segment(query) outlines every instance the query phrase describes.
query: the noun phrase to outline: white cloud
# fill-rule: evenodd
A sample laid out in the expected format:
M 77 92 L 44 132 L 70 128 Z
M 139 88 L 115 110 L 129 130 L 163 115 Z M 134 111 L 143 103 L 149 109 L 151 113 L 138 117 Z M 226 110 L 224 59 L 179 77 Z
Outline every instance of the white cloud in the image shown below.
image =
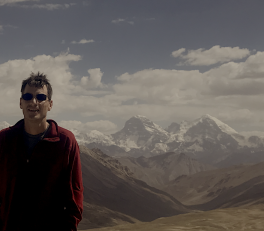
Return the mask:
M 25 5 L 15 5 L 17 6 L 28 9 L 43 9 L 52 11 L 53 10 L 66 9 L 70 7 L 71 6 L 76 5 L 73 3 L 69 3 L 71 4 L 41 4 Z
M 185 52 L 186 49 L 184 48 L 182 48 L 178 50 L 172 52 L 172 56 L 176 58 L 177 57 L 181 56 L 183 52 Z
M 239 109 L 237 110 L 222 112 L 219 113 L 217 118 L 219 118 L 221 120 L 228 122 L 232 121 L 239 122 L 250 122 L 250 119 L 251 121 L 253 117 L 253 113 L 250 110 L 246 109 Z
M 107 115 L 107 109 L 118 104 L 118 99 L 114 100 L 104 97 L 110 92 L 99 91 L 93 90 L 91 86 L 83 86 L 80 79 L 78 80 L 73 76 L 68 65 L 72 62 L 76 62 L 82 58 L 78 55 L 64 53 L 55 57 L 47 55 L 40 55 L 31 59 L 23 60 L 11 60 L 0 65 L 0 106 L 1 104 L 0 116 L 12 118 L 21 118 L 22 114 L 19 105 L 20 91 L 22 80 L 28 77 L 31 72 L 42 72 L 46 74 L 50 80 L 54 91 L 53 98 L 54 106 L 49 114 L 52 118 L 62 118 L 66 115 L 73 115 L 72 118 L 76 117 L 76 113 L 79 115 L 83 115 L 88 112 L 90 116 L 101 115 Z M 88 81 L 89 85 L 91 83 L 96 88 L 104 85 L 97 81 L 101 78 L 103 73 L 98 69 L 89 69 L 88 71 L 90 75 Z
M 17 26 L 9 25 L 5 25 L 5 27 L 12 28 L 13 29 L 17 29 L 18 27 Z
M 92 39 L 88 40 L 84 39 L 82 39 L 78 42 L 74 41 L 70 42 L 73 44 L 83 44 L 96 42 Z
M 125 19 L 118 18 L 118 19 L 113 20 L 110 22 L 115 23 L 125 22 Z
M 39 1 L 37 0 L 0 0 L 0 6 L 9 5 L 11 5 L 15 3 L 26 2 Z
M 207 113 L 217 117 L 225 122 L 230 121 L 230 125 L 239 123 L 244 124 L 256 123 L 264 117 L 263 107 L 264 103 L 264 51 L 249 56 L 246 60 L 239 63 L 228 62 L 201 74 L 198 70 L 180 70 L 148 69 L 129 74 L 125 73 L 116 78 L 116 82 L 106 86 L 102 81 L 103 73 L 100 68 L 88 69 L 88 75 L 78 79 L 72 74 L 69 64 L 80 60 L 81 56 L 66 53 L 55 56 L 41 55 L 25 60 L 11 60 L 0 65 L 0 116 L 22 116 L 19 106 L 20 90 L 22 80 L 29 76 L 31 71 L 35 72 L 39 71 L 47 74 L 51 81 L 54 91 L 54 106 L 49 114 L 52 118 L 62 120 L 66 116 L 75 119 L 77 115 L 86 119 L 97 117 L 97 120 L 106 118 L 108 120 L 115 119 L 126 120 L 133 115 L 140 114 L 144 115 L 155 121 L 162 121 L 166 120 L 178 122 L 184 119 L 191 120 Z
M 113 86 L 115 93 L 121 97 L 124 101 L 134 99 L 138 99 L 146 103 L 165 104 L 163 103 L 172 105 L 177 103 L 182 102 L 194 99 L 197 97 L 199 86 L 202 87 L 201 74 L 199 71 L 165 70 L 161 69 L 149 69 L 130 74 L 126 73 L 118 77 L 119 82 Z
M 182 48 L 178 50 L 172 52 L 172 56 L 174 57 L 178 57 L 184 60 L 185 60 L 183 64 L 191 65 L 196 66 L 207 66 L 219 63 L 223 63 L 228 62 L 234 60 L 238 60 L 246 57 L 250 55 L 250 51 L 247 49 L 241 49 L 238 47 L 220 47 L 219 45 L 215 45 L 217 46 L 214 46 L 208 50 L 206 50 L 202 48 L 195 50 L 188 50 L 187 54 L 183 54 L 181 53 L 185 52 L 185 48 Z
M 211 69 L 204 74 L 206 81 L 207 87 L 203 93 L 206 94 L 218 96 L 225 95 L 262 95 L 264 87 L 264 52 L 258 52 L 255 54 L 250 56 L 243 62 L 238 63 L 230 62 L 222 65 L 216 68 Z
M 131 21 L 125 19 L 120 18 L 110 21 L 115 24 L 118 24 L 124 22 L 129 24 L 134 25 L 134 23 L 135 22 Z
M 21 113 L 18 104 L 20 96 L 20 91 L 22 80 L 28 77 L 31 72 L 36 72 L 38 71 L 43 72 L 50 76 L 52 84 L 55 90 L 54 97 L 55 99 L 61 97 L 65 94 L 69 94 L 70 90 L 74 92 L 73 86 L 70 83 L 73 78 L 69 68 L 69 63 L 73 61 L 77 61 L 81 59 L 81 57 L 77 55 L 67 54 L 62 54 L 55 57 L 43 55 L 40 55 L 28 60 L 11 60 L 7 62 L 0 65 L 0 100 L 1 108 L 0 115 L 20 115 Z
M 81 78 L 81 85 L 86 88 L 89 89 L 101 87 L 101 88 L 105 86 L 101 83 L 102 75 L 103 77 L 103 72 L 101 72 L 100 68 L 96 68 L 94 69 L 89 69 L 88 72 L 90 76 L 89 77 L 85 76 Z
M 189 71 L 153 69 L 144 70 L 131 74 L 125 73 L 117 78 L 118 82 L 113 87 L 115 92 L 114 96 L 119 98 L 122 102 L 120 111 L 115 108 L 116 113 L 125 113 L 136 111 L 141 114 L 158 117 L 169 118 L 173 117 L 173 113 L 179 117 L 194 119 L 201 115 L 206 113 L 218 116 L 225 121 L 229 121 L 236 123 L 243 121 L 255 121 L 260 120 L 264 113 L 260 111 L 264 104 L 264 52 L 259 52 L 250 56 L 243 62 L 237 63 L 231 62 L 227 63 L 203 73 L 196 70 Z M 153 108 L 158 109 L 156 112 Z
M 95 130 L 100 131 L 100 132 L 109 134 L 110 133 L 116 132 L 117 128 L 117 125 L 112 122 L 108 120 L 102 120 L 90 122 L 82 123 L 84 122 L 73 120 L 69 121 L 62 121 L 58 123 L 61 126 L 69 130 L 73 130 L 74 129 L 87 133 L 93 130 Z
M 264 138 L 264 132 L 262 131 L 243 131 L 239 133 L 247 137 L 254 136 L 259 136 L 263 138 Z
M 37 2 L 40 0 L 0 0 L 0 6 L 4 6 L 5 5 L 15 7 L 19 7 L 27 9 L 43 9 L 52 11 L 53 10 L 66 9 L 72 6 L 76 5 L 76 3 L 57 4 L 22 4 L 22 5 L 19 3 Z
M 8 28 L 17 29 L 18 27 L 11 25 L 0 25 L 0 34 L 2 34 L 4 30 L 4 28 Z

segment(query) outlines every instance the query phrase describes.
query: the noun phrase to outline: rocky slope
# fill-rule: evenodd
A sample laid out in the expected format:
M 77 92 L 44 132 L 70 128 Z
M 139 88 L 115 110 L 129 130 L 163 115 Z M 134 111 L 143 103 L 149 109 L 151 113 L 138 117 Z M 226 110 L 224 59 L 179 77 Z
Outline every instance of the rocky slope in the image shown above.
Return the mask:
M 214 167 L 207 165 L 201 163 L 194 159 L 193 159 L 182 153 L 181 154 L 177 154 L 173 152 L 162 154 L 152 157 L 147 158 L 142 156 L 137 158 L 129 157 L 118 158 L 119 162 L 126 166 L 133 172 L 135 177 L 138 179 L 145 181 L 149 185 L 161 189 L 171 181 L 182 175 L 189 175 L 197 173 L 203 171 L 214 169 Z
M 232 207 L 240 205 L 259 203 L 264 201 L 263 197 L 264 191 L 264 162 L 252 165 L 245 165 L 233 166 L 228 168 L 212 170 L 198 173 L 188 176 L 182 176 L 177 178 L 164 188 L 164 190 L 172 195 L 186 205 L 198 205 L 192 208 L 207 210 L 223 207 Z
M 85 208 L 85 218 L 80 225 L 83 227 L 93 227 L 96 225 L 97 227 L 116 224 L 118 220 L 125 222 L 133 222 L 133 220 L 150 221 L 160 217 L 165 217 L 187 212 L 188 210 L 179 202 L 167 193 L 151 187 L 142 181 L 135 179 L 129 169 L 120 164 L 119 161 L 106 155 L 97 149 L 91 150 L 83 146 L 80 146 L 84 188 L 84 200 L 86 204 Z M 95 215 L 98 211 L 92 211 L 91 206 L 99 208 L 103 212 Z M 106 215 L 109 217 L 105 220 Z
M 127 152 L 133 149 L 141 149 L 150 151 L 152 153 L 158 153 L 166 151 L 166 142 L 170 137 L 168 133 L 162 128 L 145 117 L 143 116 L 134 116 L 126 122 L 124 128 L 120 131 L 112 135 L 113 139 L 118 146 L 124 148 Z

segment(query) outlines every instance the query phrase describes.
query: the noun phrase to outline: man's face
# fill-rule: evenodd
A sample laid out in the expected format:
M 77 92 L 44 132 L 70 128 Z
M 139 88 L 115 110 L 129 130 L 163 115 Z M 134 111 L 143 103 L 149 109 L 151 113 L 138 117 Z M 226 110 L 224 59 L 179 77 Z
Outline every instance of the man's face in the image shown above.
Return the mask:
M 40 122 L 47 117 L 47 112 L 51 110 L 53 104 L 52 100 L 48 101 L 48 94 L 46 85 L 45 85 L 41 88 L 32 87 L 28 85 L 26 85 L 25 89 L 23 93 L 23 94 L 27 93 L 31 93 L 34 97 L 32 99 L 27 101 L 22 98 L 20 98 L 20 108 L 22 109 L 24 116 L 25 120 Z M 47 97 L 45 101 L 39 101 L 35 98 L 37 94 L 43 94 L 47 95 Z

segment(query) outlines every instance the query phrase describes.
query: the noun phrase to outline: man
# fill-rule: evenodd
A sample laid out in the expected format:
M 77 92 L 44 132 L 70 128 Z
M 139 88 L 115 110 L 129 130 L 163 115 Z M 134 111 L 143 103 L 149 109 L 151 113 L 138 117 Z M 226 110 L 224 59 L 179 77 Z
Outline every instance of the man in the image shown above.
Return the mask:
M 22 82 L 20 103 L 20 107 L 23 112 L 24 118 L 11 127 L 5 129 L 0 132 L 0 231 L 18 231 L 22 230 L 33 231 L 48 231 L 52 230 L 61 231 L 73 231 L 77 230 L 77 226 L 82 218 L 83 189 L 81 168 L 79 148 L 74 136 L 71 132 L 58 126 L 54 120 L 47 120 L 47 112 L 51 110 L 53 105 L 52 96 L 52 88 L 48 80 L 44 74 L 37 73 L 37 74 L 32 73 L 29 78 Z

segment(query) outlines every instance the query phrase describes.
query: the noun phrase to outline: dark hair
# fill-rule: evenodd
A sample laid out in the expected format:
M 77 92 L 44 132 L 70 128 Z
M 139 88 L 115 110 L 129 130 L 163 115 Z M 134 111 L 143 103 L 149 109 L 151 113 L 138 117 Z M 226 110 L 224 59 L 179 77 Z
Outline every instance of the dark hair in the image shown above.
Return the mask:
M 23 94 L 24 91 L 27 84 L 32 87 L 41 88 L 43 88 L 45 84 L 46 85 L 48 94 L 48 99 L 51 100 L 52 96 L 52 88 L 50 83 L 46 76 L 42 73 L 39 72 L 36 74 L 32 72 L 28 78 L 24 80 L 23 80 L 21 88 L 21 93 Z

